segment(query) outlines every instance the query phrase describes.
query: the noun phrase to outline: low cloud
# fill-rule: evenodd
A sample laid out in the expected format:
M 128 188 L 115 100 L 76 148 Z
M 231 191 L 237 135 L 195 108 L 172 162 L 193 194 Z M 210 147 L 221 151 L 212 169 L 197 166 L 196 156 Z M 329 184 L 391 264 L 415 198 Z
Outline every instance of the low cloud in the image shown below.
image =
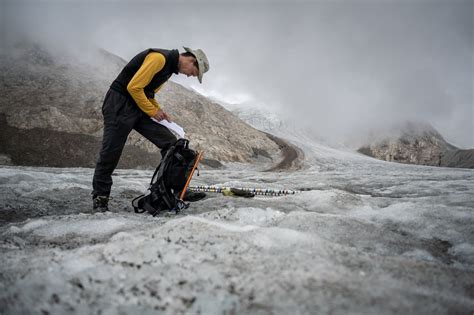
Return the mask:
M 34 1 L 19 2 L 7 1 L 4 6 L 4 36 L 7 41 L 14 41 L 21 35 L 46 43 L 53 50 L 69 49 L 79 52 L 89 45 L 99 46 L 127 59 L 148 47 L 177 48 L 187 46 L 205 49 L 211 64 L 211 70 L 204 78 L 204 84 L 198 87 L 203 93 L 227 101 L 251 101 L 276 113 L 284 120 L 307 127 L 319 137 L 341 140 L 363 134 L 370 129 L 406 120 L 421 120 L 431 123 L 449 141 L 461 147 L 474 147 L 473 124 L 473 5 L 472 1 L 357 1 L 279 2 L 158 2 L 115 1 L 93 2 L 67 1 L 62 2 Z M 192 80 L 179 78 L 179 82 L 189 86 L 197 84 Z

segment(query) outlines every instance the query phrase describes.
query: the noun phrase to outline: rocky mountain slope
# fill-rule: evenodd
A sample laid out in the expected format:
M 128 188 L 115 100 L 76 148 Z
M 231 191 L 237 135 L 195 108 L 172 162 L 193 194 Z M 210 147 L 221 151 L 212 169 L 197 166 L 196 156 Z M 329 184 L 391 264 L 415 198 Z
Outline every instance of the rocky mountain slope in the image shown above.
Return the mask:
M 474 168 L 474 149 L 466 150 L 462 150 L 450 144 L 429 124 L 420 122 L 407 122 L 392 128 L 387 132 L 383 134 L 379 134 L 371 139 L 368 144 L 359 148 L 358 152 L 383 160 L 411 164 L 451 167 Z
M 37 44 L 23 42 L 1 54 L 0 71 L 2 78 L 0 109 L 1 128 L 0 133 L 1 154 L 0 162 L 5 164 L 56 166 L 93 166 L 99 150 L 102 131 L 101 109 L 103 98 L 110 84 L 126 63 L 126 61 L 106 51 L 98 51 L 62 54 L 48 51 Z M 249 126 L 233 114 L 214 102 L 169 80 L 156 98 L 179 125 L 184 127 L 194 148 L 205 151 L 205 164 L 219 166 L 222 161 L 251 162 L 262 156 L 264 160 L 279 159 L 280 149 L 278 145 L 263 133 Z M 145 139 L 133 131 L 118 167 L 130 168 L 137 167 L 156 167 L 159 156 L 155 147 Z

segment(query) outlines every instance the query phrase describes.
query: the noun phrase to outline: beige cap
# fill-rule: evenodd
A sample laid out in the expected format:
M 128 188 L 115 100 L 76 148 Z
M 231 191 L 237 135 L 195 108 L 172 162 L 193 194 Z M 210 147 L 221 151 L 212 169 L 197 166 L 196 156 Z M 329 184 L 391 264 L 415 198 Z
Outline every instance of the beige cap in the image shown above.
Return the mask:
M 209 70 L 209 63 L 207 58 L 204 52 L 200 49 L 193 50 L 187 47 L 182 47 L 186 50 L 185 51 L 190 53 L 194 55 L 198 63 L 198 71 L 199 69 L 198 78 L 199 82 L 202 83 L 202 80 L 203 74 Z

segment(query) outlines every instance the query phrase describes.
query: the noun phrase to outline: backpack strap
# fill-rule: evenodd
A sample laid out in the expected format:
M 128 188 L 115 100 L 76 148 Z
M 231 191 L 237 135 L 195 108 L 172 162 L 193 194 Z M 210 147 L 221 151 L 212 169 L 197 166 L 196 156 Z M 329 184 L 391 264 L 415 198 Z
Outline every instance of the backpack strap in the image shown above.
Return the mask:
M 184 187 L 179 197 L 180 200 L 183 200 L 184 196 L 192 178 L 194 173 L 197 168 L 197 166 L 202 158 L 204 152 L 200 151 L 195 158 L 195 160 L 191 170 L 189 174 Z
M 139 206 L 140 200 L 146 196 L 147 195 L 143 194 L 137 197 L 132 200 L 132 205 L 134 208 L 135 213 L 144 213 L 146 210 L 144 207 L 141 211 Z
M 152 194 L 153 201 L 161 197 L 168 207 L 171 209 L 175 208 L 176 202 L 176 197 L 172 193 L 169 188 L 167 189 L 164 182 L 164 176 L 167 169 L 169 165 L 172 161 L 170 155 L 174 154 L 174 149 L 178 143 L 169 149 L 156 171 L 152 179 L 153 185 L 157 185 L 158 191 L 161 196 L 155 196 Z

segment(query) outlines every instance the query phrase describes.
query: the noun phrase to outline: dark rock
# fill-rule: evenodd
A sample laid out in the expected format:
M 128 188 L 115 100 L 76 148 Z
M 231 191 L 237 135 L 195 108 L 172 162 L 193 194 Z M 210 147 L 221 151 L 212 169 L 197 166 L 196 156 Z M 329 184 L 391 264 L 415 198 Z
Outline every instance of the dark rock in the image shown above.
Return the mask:
M 5 115 L 0 114 L 0 153 L 8 156 L 14 165 L 57 167 L 94 167 L 97 159 L 101 144 L 100 138 L 78 133 L 72 133 L 50 130 L 42 128 L 24 129 L 9 126 L 6 122 Z M 159 163 L 161 157 L 159 153 L 150 153 L 142 149 L 129 145 L 125 146 L 118 168 L 155 168 Z
M 388 132 L 371 140 L 368 144 L 359 148 L 358 152 L 375 158 L 387 161 L 411 164 L 450 167 L 474 168 L 474 149 L 466 150 L 462 150 L 448 143 L 431 125 L 424 123 L 407 122 L 407 123 L 392 129 Z

